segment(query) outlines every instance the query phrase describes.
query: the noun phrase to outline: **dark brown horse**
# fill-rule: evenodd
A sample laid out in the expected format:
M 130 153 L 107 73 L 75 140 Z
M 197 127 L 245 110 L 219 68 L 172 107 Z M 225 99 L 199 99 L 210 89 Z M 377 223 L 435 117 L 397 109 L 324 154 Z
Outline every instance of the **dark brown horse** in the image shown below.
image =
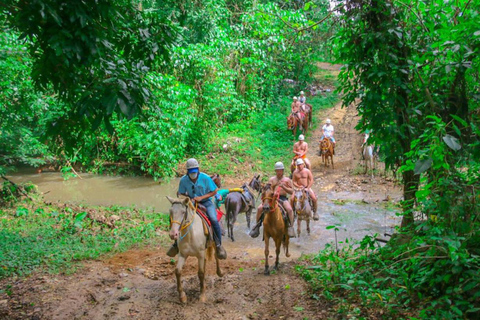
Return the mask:
M 334 169 L 333 155 L 334 153 L 334 147 L 333 143 L 329 138 L 325 137 L 324 139 L 320 141 L 320 153 L 322 157 L 324 163 L 326 168 L 328 165 L 328 160 L 330 159 L 332 165 L 332 169 Z
M 313 106 L 309 104 L 305 103 L 304 106 L 305 111 L 307 118 L 308 116 L 309 123 L 311 126 L 312 122 Z
M 291 113 L 287 118 L 287 124 L 288 130 L 293 130 L 293 136 L 296 137 L 298 128 L 304 135 L 308 131 L 308 127 L 309 121 L 306 115 L 301 120 L 299 115 L 297 114 Z
M 228 236 L 233 242 L 234 240 L 233 229 L 239 213 L 243 212 L 247 213 L 246 214 L 247 225 L 250 230 L 251 213 L 255 205 L 255 197 L 251 190 L 254 190 L 260 192 L 261 188 L 260 175 L 254 176 L 247 186 L 245 183 L 242 187 L 243 192 L 230 192 L 226 198 L 225 205 L 227 224 Z
M 264 275 L 270 275 L 269 264 L 269 242 L 271 237 L 275 244 L 276 259 L 275 262 L 274 270 L 278 270 L 279 262 L 279 256 L 282 242 L 285 250 L 286 257 L 290 257 L 288 248 L 289 244 L 289 239 L 287 229 L 287 225 L 285 222 L 278 203 L 279 195 L 278 188 L 275 192 L 272 189 L 270 184 L 267 184 L 263 190 L 262 195 L 262 199 L 263 209 L 265 217 L 263 222 L 264 226 L 264 233 L 263 233 L 265 244 L 265 266 Z

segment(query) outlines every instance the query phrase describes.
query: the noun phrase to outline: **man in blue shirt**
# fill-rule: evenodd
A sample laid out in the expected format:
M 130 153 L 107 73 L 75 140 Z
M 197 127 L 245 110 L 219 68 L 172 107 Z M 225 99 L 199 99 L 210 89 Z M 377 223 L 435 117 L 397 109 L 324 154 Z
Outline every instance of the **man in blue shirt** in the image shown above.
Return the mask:
M 217 219 L 216 207 L 215 206 L 211 199 L 217 192 L 217 187 L 211 178 L 206 174 L 199 171 L 199 165 L 196 159 L 191 158 L 186 162 L 187 174 L 181 178 L 177 195 L 185 195 L 189 197 L 194 201 L 199 203 L 206 207 L 207 211 L 207 215 L 211 223 L 214 235 L 213 234 L 216 245 L 216 251 L 218 259 L 226 259 L 227 255 L 225 250 L 221 244 L 221 229 Z M 174 244 L 166 254 L 173 257 L 178 253 L 178 249 L 176 243 Z

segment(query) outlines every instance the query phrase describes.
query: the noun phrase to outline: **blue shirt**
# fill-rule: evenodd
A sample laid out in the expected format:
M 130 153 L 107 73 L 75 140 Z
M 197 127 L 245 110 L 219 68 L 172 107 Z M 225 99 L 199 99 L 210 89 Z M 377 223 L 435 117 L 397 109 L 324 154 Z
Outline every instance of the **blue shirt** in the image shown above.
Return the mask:
M 199 172 L 198 177 L 196 183 L 192 182 L 188 175 L 184 175 L 181 179 L 179 185 L 178 194 L 188 194 L 189 198 L 193 198 L 198 196 L 202 196 L 208 193 L 215 191 L 217 187 L 211 178 L 205 173 Z M 202 201 L 203 202 L 210 200 L 209 198 Z

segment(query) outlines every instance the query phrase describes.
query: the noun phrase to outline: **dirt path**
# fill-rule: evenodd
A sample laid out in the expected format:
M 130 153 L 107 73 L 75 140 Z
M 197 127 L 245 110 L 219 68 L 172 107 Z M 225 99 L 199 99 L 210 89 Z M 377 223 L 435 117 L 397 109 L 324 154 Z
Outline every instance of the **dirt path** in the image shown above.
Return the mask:
M 8 289 L 10 296 L 0 292 L 0 319 L 202 319 L 336 319 L 335 311 L 327 301 L 313 299 L 307 283 L 296 274 L 294 266 L 303 263 L 282 256 L 280 271 L 269 276 L 263 276 L 263 243 L 258 239 L 251 239 L 244 235 L 235 245 L 225 240 L 229 258 L 221 264 L 225 274 L 223 278 L 216 277 L 214 270 L 214 262 L 207 263 L 207 301 L 204 305 L 198 301 L 199 286 L 196 274 L 196 259 L 190 257 L 184 270 L 185 289 L 189 302 L 186 306 L 179 305 L 174 273 L 174 262 L 165 255 L 166 245 L 156 248 L 130 250 L 107 259 L 85 262 L 82 268 L 73 275 L 36 275 L 18 280 L 6 279 L 0 282 L 0 287 Z M 363 200 L 367 202 L 378 202 L 388 197 L 396 199 L 401 193 L 390 181 L 377 177 L 373 179 L 363 175 L 357 175 L 362 136 L 353 129 L 358 120 L 354 107 L 342 108 L 338 105 L 333 108 L 318 113 L 319 119 L 331 118 L 336 131 L 337 146 L 334 169 L 323 167 L 317 154 L 321 127 L 306 136 L 310 144 L 309 157 L 312 163 L 315 180 L 314 188 L 323 206 L 336 199 Z M 250 247 L 243 246 L 247 241 Z M 241 233 L 241 227 L 236 228 Z

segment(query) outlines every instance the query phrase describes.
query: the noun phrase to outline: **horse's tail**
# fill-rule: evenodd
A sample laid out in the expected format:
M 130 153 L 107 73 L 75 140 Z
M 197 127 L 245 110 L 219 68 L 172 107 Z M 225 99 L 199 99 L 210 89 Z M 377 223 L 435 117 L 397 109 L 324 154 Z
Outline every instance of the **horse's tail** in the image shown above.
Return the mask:
M 213 241 L 208 245 L 206 255 L 206 257 L 208 261 L 209 261 L 213 260 L 215 252 L 215 245 Z

